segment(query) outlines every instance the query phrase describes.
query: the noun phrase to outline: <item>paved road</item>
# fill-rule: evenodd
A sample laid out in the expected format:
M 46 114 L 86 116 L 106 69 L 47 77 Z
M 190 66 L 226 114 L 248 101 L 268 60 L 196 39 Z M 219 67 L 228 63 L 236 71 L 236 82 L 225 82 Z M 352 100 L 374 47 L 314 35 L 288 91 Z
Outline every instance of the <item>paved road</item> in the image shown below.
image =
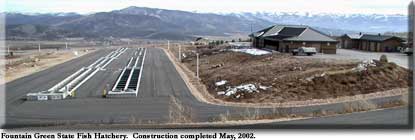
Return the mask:
M 322 110 L 343 111 L 345 104 L 343 103 L 328 105 L 291 108 L 281 108 L 275 109 L 271 108 L 259 109 L 254 108 L 226 107 L 207 104 L 199 102 L 192 95 L 168 58 L 161 49 L 148 48 L 144 64 L 144 68 L 139 90 L 138 97 L 134 98 L 101 98 L 104 89 L 113 84 L 123 68 L 127 63 L 134 51 L 127 51 L 107 66 L 106 70 L 100 71 L 77 90 L 76 91 L 76 98 L 66 100 L 44 101 L 26 101 L 22 100 L 26 93 L 42 91 L 49 88 L 82 67 L 90 65 L 99 58 L 108 54 L 111 50 L 107 49 L 103 49 L 40 72 L 21 78 L 6 84 L 6 122 L 9 127 L 27 126 L 37 126 L 43 124 L 103 124 L 160 123 L 173 122 L 177 120 L 186 120 L 196 122 L 205 122 L 215 120 L 229 113 L 230 118 L 247 117 L 258 115 L 293 114 L 300 114 L 318 112 Z M 381 99 L 370 101 L 374 103 L 384 103 L 402 97 L 393 97 L 386 99 Z M 407 117 L 403 114 L 396 114 L 402 118 Z
M 293 121 L 275 123 L 278 124 L 294 124 L 299 125 L 297 124 L 308 125 L 405 125 L 409 123 L 408 114 L 409 116 L 408 109 L 408 108 L 403 107 L 401 108 L 387 109 L 367 112 L 355 113 L 346 115 L 342 115 L 333 117 L 326 117 L 309 119 Z
M 414 124 L 409 119 L 410 115 L 407 107 L 402 107 L 398 108 L 379 110 L 366 112 L 354 113 L 350 114 L 327 117 L 316 118 L 288 121 L 270 123 L 250 125 L 234 126 L 218 126 L 221 128 L 276 128 L 281 129 L 296 128 L 319 129 L 363 129 L 367 128 L 384 129 L 388 129 L 392 128 L 397 129 L 411 129 L 414 127 L 408 124 Z
M 335 54 L 319 54 L 310 57 L 314 58 L 321 58 L 340 59 L 359 60 L 370 60 L 375 59 L 379 60 L 380 56 L 382 55 L 386 55 L 389 61 L 394 62 L 399 65 L 406 68 L 412 67 L 413 69 L 413 56 L 409 57 L 406 55 L 402 53 L 390 53 L 374 52 L 370 52 L 354 50 L 346 49 L 337 49 L 337 53 Z M 301 57 L 305 57 L 309 58 L 310 56 L 299 56 Z M 412 64 L 411 66 L 409 65 Z

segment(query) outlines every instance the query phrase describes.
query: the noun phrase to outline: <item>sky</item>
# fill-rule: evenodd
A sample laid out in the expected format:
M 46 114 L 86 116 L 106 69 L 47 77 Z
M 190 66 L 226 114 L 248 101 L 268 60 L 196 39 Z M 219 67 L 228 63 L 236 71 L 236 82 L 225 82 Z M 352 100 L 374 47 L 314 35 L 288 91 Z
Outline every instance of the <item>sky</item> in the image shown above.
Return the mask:
M 131 6 L 145 7 L 165 9 L 189 11 L 203 13 L 220 13 L 243 12 L 279 12 L 320 13 L 353 14 L 359 13 L 364 14 L 407 14 L 407 6 L 411 0 L 1 0 L 0 1 L 4 1 L 4 8 L 0 8 L 0 12 L 40 13 L 76 12 L 82 14 L 88 14 L 98 12 L 104 12 L 122 9 Z

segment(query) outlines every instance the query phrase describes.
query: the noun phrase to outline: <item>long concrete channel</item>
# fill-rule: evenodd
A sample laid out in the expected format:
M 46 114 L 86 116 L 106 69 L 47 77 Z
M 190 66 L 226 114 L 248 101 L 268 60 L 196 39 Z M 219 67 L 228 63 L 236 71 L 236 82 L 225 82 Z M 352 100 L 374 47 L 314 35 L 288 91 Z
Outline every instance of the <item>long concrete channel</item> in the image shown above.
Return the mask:
M 138 48 L 134 53 L 133 57 L 130 58 L 127 64 L 121 73 L 118 77 L 111 90 L 107 93 L 106 97 L 117 97 L 134 96 L 138 97 L 138 91 L 140 83 L 142 72 L 145 56 L 146 53 L 145 48 Z
M 115 59 L 117 58 L 127 50 L 127 48 L 121 48 L 111 52 L 105 56 L 100 58 L 93 63 L 87 67 L 83 67 L 54 86 L 46 91 L 43 91 L 35 93 L 28 93 L 26 99 L 31 101 L 36 100 L 58 100 L 67 98 L 69 96 L 74 96 L 75 92 L 75 90 L 97 73 L 99 70 L 103 70 L 110 63 Z
M 323 111 L 330 112 L 344 112 L 348 108 L 364 108 L 369 103 L 375 106 L 402 100 L 401 99 L 405 97 L 400 96 L 372 99 L 365 101 L 357 101 L 300 107 L 282 108 L 257 108 L 235 107 L 215 105 L 199 102 L 190 92 L 171 62 L 161 49 L 149 48 L 141 51 L 138 49 L 128 49 L 133 51 L 127 51 L 116 60 L 106 66 L 105 71 L 98 72 L 89 80 L 77 89 L 77 93 L 74 99 L 67 100 L 45 101 L 20 101 L 18 97 L 23 97 L 27 91 L 41 91 L 51 85 L 55 81 L 59 80 L 58 75 L 65 71 L 69 72 L 65 67 L 70 67 L 73 72 L 77 71 L 74 67 L 81 68 L 90 63 L 87 58 L 101 58 L 96 55 L 102 55 L 102 52 L 80 58 L 79 61 L 72 61 L 50 69 L 17 80 L 7 84 L 6 87 L 7 92 L 6 97 L 9 101 L 6 105 L 6 122 L 8 127 L 15 127 L 36 126 L 48 124 L 52 125 L 79 124 L 113 124 L 152 123 L 156 124 L 174 122 L 176 115 L 185 116 L 188 121 L 193 122 L 207 122 L 220 120 L 224 116 L 230 117 L 228 119 L 247 118 L 255 116 L 272 115 L 287 116 L 319 113 Z M 135 68 L 139 69 L 140 73 L 137 83 L 136 91 L 133 97 L 121 98 L 102 98 L 102 94 L 105 88 L 108 91 L 128 91 L 130 83 L 136 83 L 133 78 L 134 72 L 126 72 L 125 68 Z M 117 87 L 121 78 L 125 73 L 129 73 L 126 82 L 130 80 L 129 84 Z M 406 123 L 396 125 L 404 127 L 409 124 Z M 360 121 L 354 119 L 350 124 Z M 38 84 L 45 81 L 43 86 Z M 402 121 L 409 122 L 410 118 Z M 383 123 L 377 123 L 376 126 Z M 142 55 L 138 54 L 143 51 Z

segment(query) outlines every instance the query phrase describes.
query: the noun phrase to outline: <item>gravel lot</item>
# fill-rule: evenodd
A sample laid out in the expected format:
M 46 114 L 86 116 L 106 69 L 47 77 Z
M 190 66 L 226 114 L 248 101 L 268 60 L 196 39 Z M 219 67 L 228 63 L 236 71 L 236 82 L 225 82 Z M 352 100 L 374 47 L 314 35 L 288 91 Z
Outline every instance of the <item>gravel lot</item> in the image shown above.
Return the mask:
M 341 49 L 337 49 L 337 54 L 319 54 L 312 56 L 297 56 L 300 57 L 305 57 L 321 58 L 340 59 L 360 60 L 367 60 L 376 59 L 378 60 L 382 54 L 385 54 L 387 57 L 389 61 L 394 62 L 399 65 L 406 68 L 409 68 L 409 60 L 414 58 L 412 57 L 408 57 L 407 55 L 400 53 L 388 53 L 372 52 L 368 52 L 353 50 Z M 412 67 L 411 70 L 413 67 L 413 65 L 410 67 Z M 411 64 L 413 62 L 412 60 Z

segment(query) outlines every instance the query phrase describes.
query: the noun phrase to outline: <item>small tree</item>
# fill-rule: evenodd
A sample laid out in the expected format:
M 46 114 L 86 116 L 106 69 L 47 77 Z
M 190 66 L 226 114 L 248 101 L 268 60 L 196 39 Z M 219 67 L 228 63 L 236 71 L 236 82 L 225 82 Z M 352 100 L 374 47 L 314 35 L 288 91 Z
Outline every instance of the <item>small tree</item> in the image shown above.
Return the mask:
M 216 41 L 215 42 L 216 45 L 220 45 L 220 41 L 218 40 Z
M 386 55 L 381 55 L 380 60 L 381 63 L 388 63 L 388 60 Z

